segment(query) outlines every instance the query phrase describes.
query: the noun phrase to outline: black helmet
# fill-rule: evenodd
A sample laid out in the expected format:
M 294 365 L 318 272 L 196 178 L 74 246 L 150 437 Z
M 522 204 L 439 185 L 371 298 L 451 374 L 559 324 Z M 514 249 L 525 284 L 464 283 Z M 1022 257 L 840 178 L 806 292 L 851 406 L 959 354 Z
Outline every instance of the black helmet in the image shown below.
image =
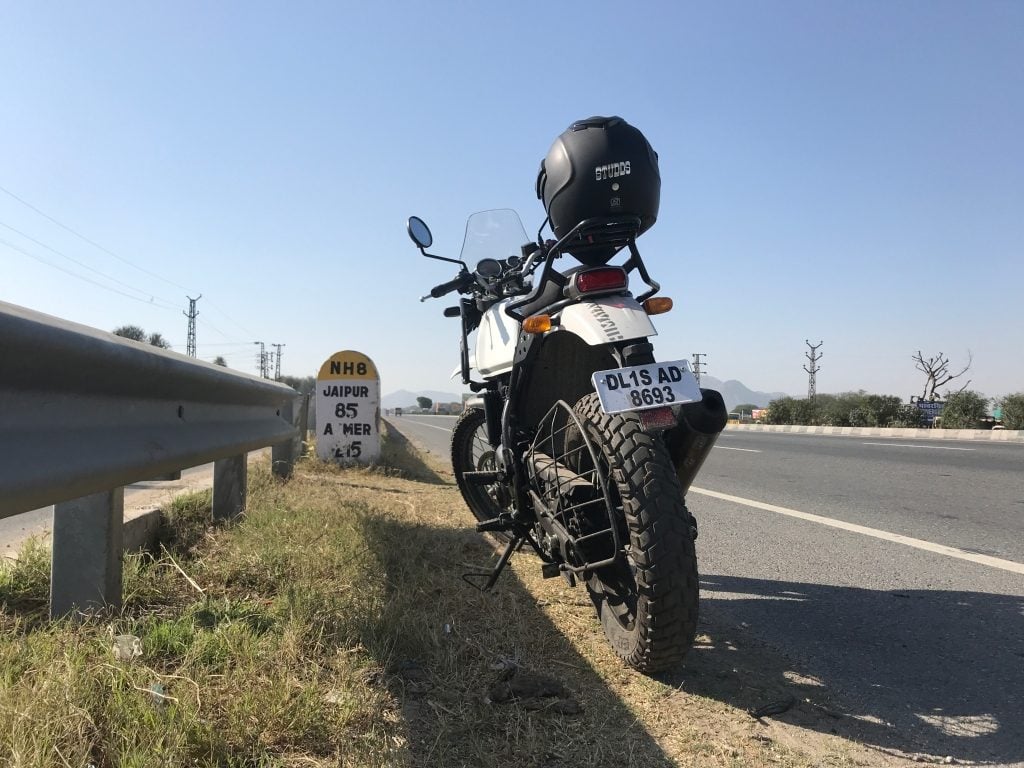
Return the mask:
M 561 238 L 580 222 L 593 217 L 637 217 L 641 220 L 637 236 L 652 226 L 656 220 L 660 201 L 660 178 L 657 155 L 641 132 L 621 118 L 597 116 L 575 122 L 556 139 L 541 165 L 536 188 L 538 198 L 542 199 L 555 236 Z M 623 243 L 604 241 L 599 233 L 567 247 L 577 259 L 589 265 L 604 264 Z

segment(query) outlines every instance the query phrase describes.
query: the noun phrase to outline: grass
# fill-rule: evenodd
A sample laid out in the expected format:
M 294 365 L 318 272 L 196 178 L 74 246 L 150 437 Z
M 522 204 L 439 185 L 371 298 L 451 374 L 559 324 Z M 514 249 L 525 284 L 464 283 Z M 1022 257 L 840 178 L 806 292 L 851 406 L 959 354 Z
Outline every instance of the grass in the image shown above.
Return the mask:
M 459 577 L 496 559 L 495 549 L 469 526 L 469 515 L 444 469 L 426 464 L 398 434 L 390 434 L 378 467 L 343 469 L 304 460 L 286 484 L 263 468 L 250 472 L 247 514 L 237 523 L 211 526 L 209 492 L 179 498 L 167 511 L 158 551 L 125 557 L 125 607 L 115 616 L 98 614 L 81 623 L 45 622 L 49 554 L 33 545 L 0 574 L 0 764 L 8 766 L 96 766 L 476 766 L 851 765 L 842 741 L 809 756 L 761 733 L 758 724 L 733 706 L 624 670 L 606 646 L 584 591 L 568 589 L 560 580 L 541 582 L 533 558 L 520 556 L 492 594 L 478 593 Z M 561 687 L 561 695 L 496 703 L 493 691 L 513 666 L 544 675 Z M 112 651 L 125 635 L 140 639 L 141 655 L 120 658 Z

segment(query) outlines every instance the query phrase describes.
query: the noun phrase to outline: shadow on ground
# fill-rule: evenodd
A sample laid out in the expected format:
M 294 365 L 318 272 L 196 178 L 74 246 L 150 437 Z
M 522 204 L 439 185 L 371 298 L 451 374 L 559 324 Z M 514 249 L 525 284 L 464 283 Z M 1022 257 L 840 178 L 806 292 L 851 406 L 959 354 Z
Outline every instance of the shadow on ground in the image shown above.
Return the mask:
M 986 593 L 929 590 L 885 591 L 707 575 L 702 580 L 700 640 L 679 671 L 664 680 L 688 692 L 708 696 L 745 710 L 795 701 L 794 707 L 775 717 L 799 726 L 838 734 L 886 752 L 950 756 L 957 762 L 1016 763 L 1024 759 L 1024 598 Z M 814 660 L 801 664 L 758 641 L 760 626 L 788 627 L 785 646 L 793 658 Z
M 494 549 L 474 530 L 412 524 L 374 516 L 363 521 L 368 542 L 383 565 L 389 599 L 379 641 L 369 641 L 387 669 L 388 684 L 400 704 L 413 766 L 535 766 L 547 768 L 589 765 L 641 766 L 646 767 L 675 765 L 628 708 L 550 620 L 511 570 L 505 572 L 493 592 L 484 594 L 462 581 L 461 574 L 496 560 Z M 511 697 L 504 685 L 513 665 L 519 666 L 512 679 L 524 673 L 541 677 L 540 689 Z

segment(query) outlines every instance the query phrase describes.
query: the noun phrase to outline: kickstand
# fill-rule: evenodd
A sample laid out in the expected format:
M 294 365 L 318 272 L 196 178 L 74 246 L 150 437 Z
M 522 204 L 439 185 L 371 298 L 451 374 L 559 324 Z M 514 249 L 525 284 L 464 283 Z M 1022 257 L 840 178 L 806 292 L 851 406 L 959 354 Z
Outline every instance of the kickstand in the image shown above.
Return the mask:
M 524 540 L 523 536 L 514 536 L 509 542 L 497 563 L 491 571 L 479 573 L 469 573 L 463 574 L 461 578 L 467 583 L 476 588 L 482 592 L 487 592 L 491 590 L 502 572 L 506 566 L 513 552 L 521 546 Z M 474 581 L 485 577 L 487 580 L 482 587 Z

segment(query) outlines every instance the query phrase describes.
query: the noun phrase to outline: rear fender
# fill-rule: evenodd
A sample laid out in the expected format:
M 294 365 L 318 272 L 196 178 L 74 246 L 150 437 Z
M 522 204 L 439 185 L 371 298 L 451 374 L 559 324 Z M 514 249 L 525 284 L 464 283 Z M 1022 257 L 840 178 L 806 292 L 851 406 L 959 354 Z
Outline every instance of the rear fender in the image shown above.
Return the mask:
M 635 299 L 629 296 L 606 296 L 572 304 L 562 309 L 558 325 L 563 330 L 573 333 L 592 346 L 644 338 L 658 334 L 643 308 Z

